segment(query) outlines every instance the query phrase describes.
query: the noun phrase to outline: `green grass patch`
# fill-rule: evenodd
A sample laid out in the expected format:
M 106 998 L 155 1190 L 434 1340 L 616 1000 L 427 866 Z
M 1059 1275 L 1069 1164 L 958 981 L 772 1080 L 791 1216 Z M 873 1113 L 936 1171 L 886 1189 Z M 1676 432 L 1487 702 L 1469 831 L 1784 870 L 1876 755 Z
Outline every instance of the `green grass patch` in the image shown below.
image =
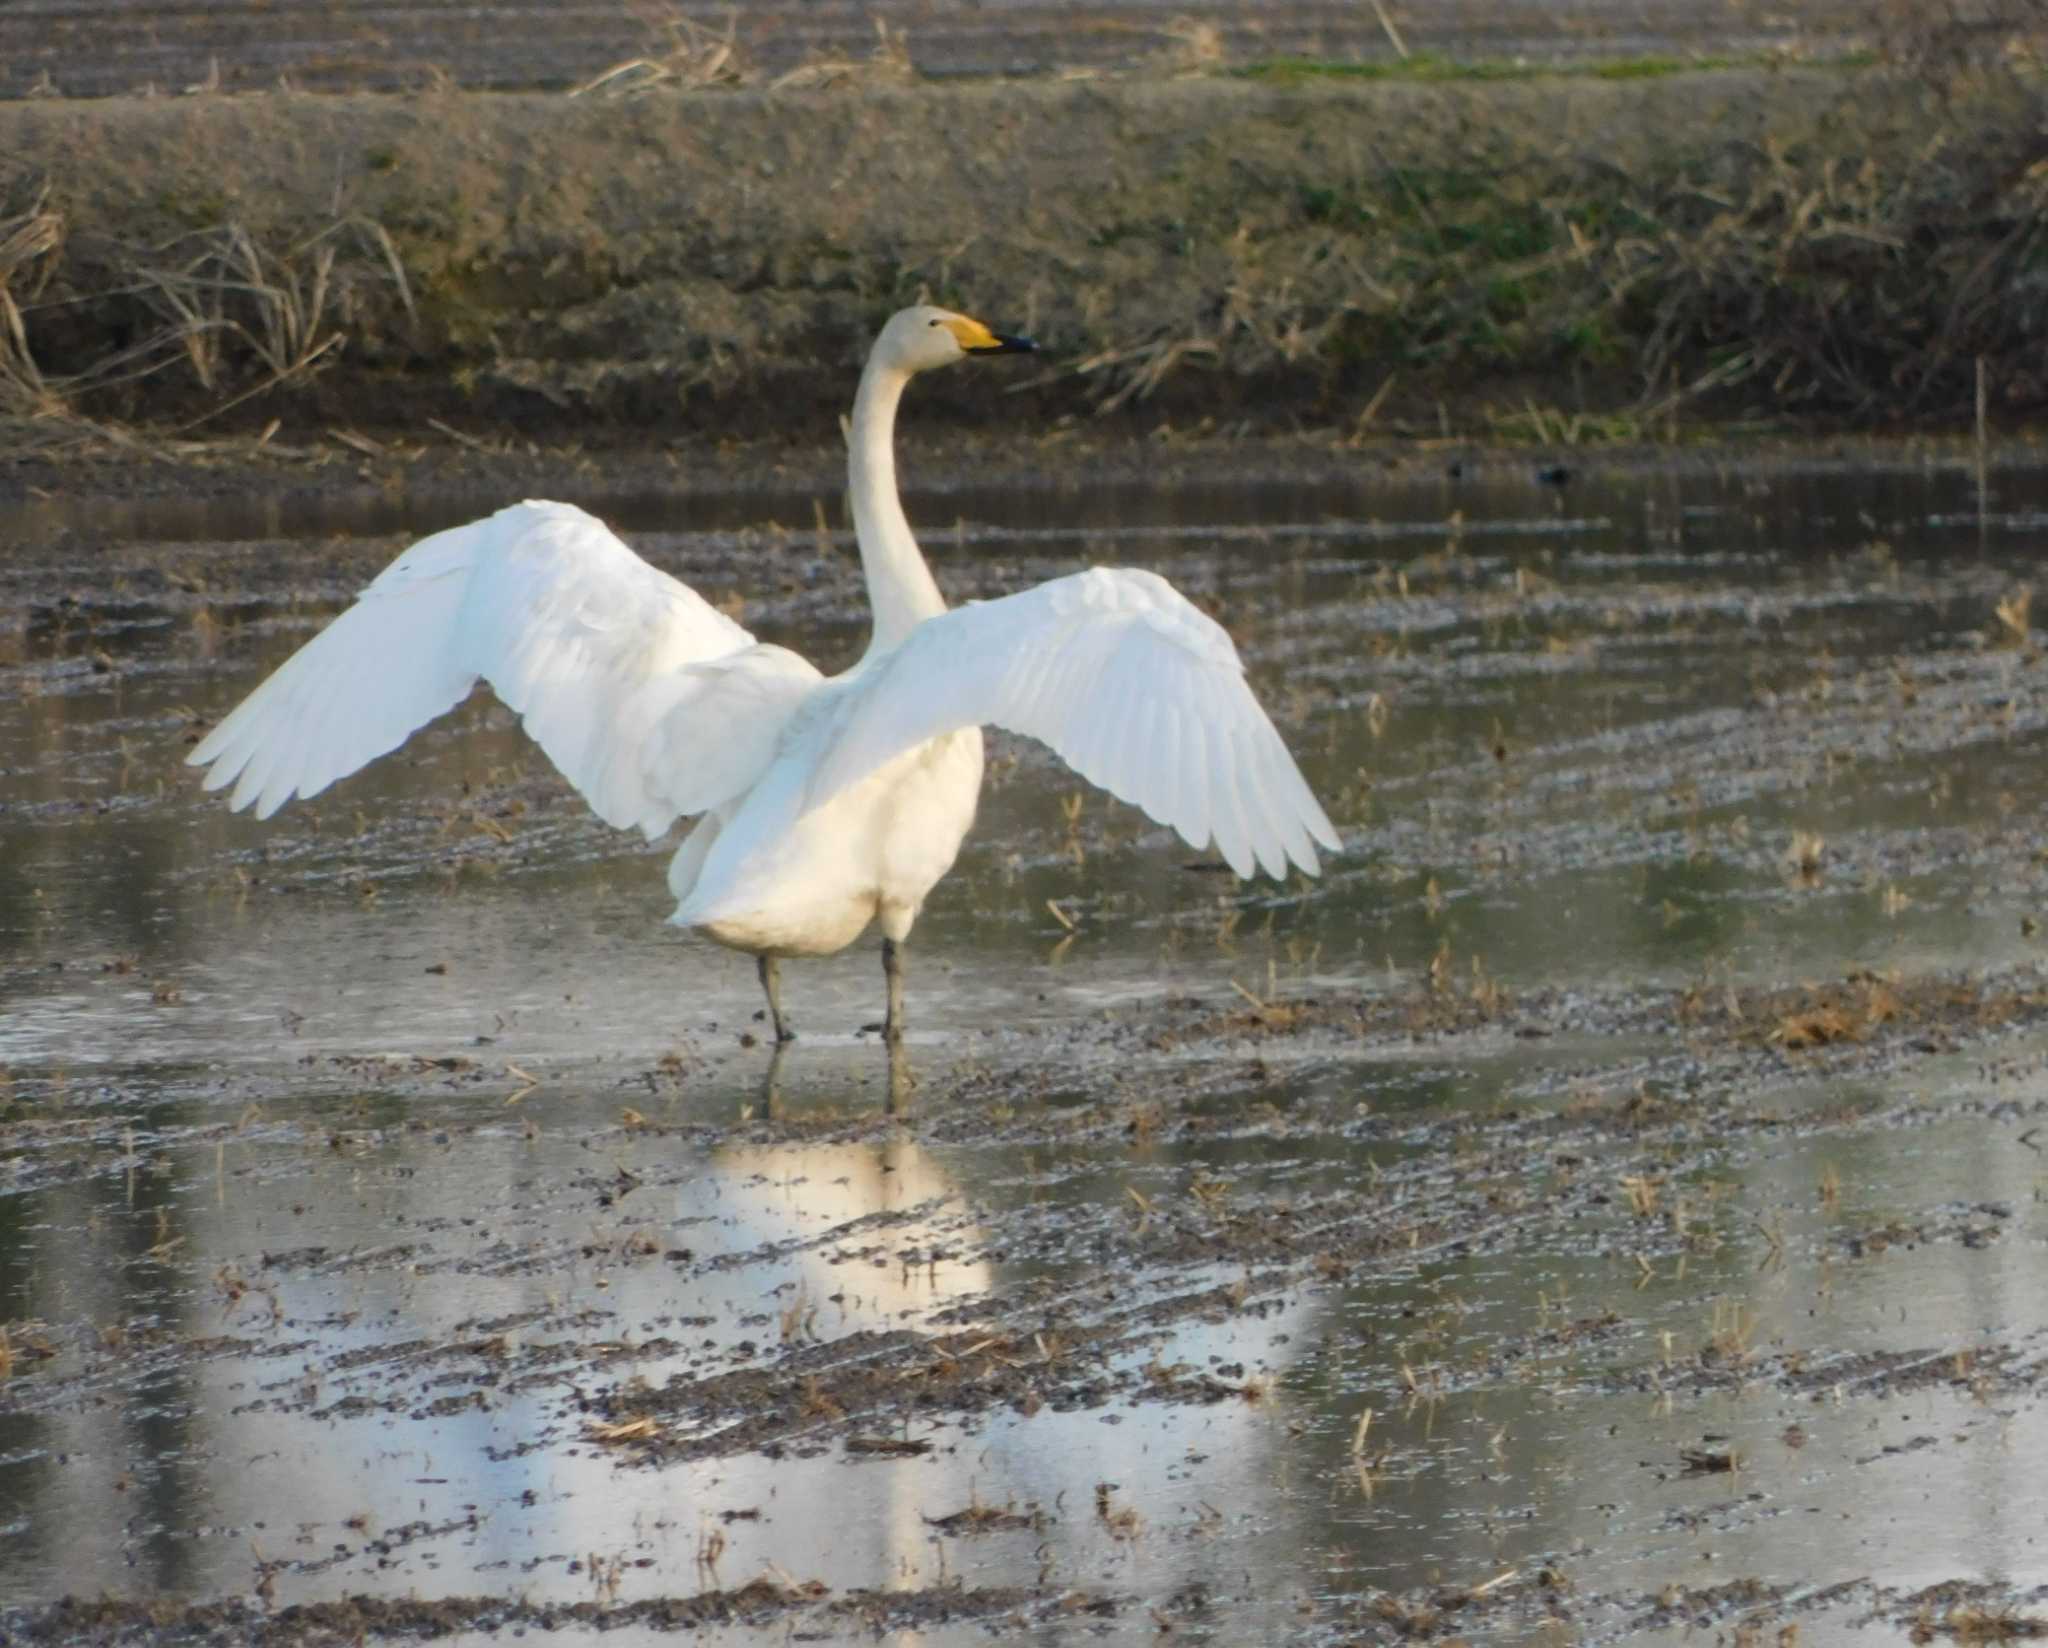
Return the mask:
M 1599 62 L 1588 65 L 1586 71 L 1594 78 L 1617 81 L 1662 79 L 1688 73 L 1725 71 L 1731 69 L 1758 66 L 1758 60 L 1718 56 L 1683 58 L 1650 55 L 1642 57 Z
M 1257 60 L 1233 72 L 1242 78 L 1279 83 L 1326 80 L 1435 83 L 1480 83 L 1572 78 L 1618 81 L 1646 81 L 1695 74 L 1771 68 L 1776 60 L 1760 56 L 1709 55 L 1685 57 L 1652 54 L 1625 58 L 1543 62 L 1526 60 L 1460 59 L 1433 53 L 1416 53 L 1406 58 L 1367 61 L 1285 57 Z M 1869 67 L 1877 61 L 1874 53 L 1844 54 L 1812 66 Z

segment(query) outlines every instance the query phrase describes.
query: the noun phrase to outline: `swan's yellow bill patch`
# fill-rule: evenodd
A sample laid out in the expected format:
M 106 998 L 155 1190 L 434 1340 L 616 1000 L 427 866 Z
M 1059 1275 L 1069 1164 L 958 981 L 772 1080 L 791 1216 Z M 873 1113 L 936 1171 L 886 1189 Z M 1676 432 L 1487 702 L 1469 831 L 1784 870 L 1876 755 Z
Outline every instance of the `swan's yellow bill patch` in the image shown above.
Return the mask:
M 1025 337 L 994 333 L 982 323 L 965 316 L 954 315 L 939 321 L 952 332 L 962 351 L 973 354 L 1016 353 L 1036 352 L 1037 346 L 1034 341 Z
M 1002 340 L 981 322 L 964 316 L 953 316 L 942 322 L 954 335 L 961 348 L 967 351 L 999 351 L 1002 347 Z

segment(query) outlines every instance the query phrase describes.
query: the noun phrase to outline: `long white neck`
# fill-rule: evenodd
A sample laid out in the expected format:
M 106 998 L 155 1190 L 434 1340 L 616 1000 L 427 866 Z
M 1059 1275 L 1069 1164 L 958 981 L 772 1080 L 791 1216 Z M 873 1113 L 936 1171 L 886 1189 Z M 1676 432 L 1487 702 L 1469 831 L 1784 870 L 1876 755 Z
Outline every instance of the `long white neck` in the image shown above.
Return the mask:
M 894 650 L 919 623 L 946 610 L 946 605 L 911 532 L 898 495 L 893 456 L 893 429 L 897 407 L 910 374 L 871 358 L 862 376 L 853 411 L 849 436 L 849 485 L 852 510 L 873 612 L 873 631 L 868 656 Z

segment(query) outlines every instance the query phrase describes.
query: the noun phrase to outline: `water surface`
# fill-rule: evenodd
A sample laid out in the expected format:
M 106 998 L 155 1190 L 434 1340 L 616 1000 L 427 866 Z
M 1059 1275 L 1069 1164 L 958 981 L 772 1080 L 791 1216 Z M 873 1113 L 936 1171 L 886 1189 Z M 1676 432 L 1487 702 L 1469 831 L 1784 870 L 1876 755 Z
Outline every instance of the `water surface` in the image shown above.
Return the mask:
M 912 1090 L 890 1082 L 873 945 L 784 971 L 800 1043 L 770 1065 L 751 964 L 664 926 L 664 848 L 598 825 L 484 696 L 361 776 L 264 824 L 229 814 L 179 763 L 185 748 L 415 534 L 476 513 L 474 499 L 386 501 L 297 515 L 241 504 L 32 503 L 8 519 L 0 768 L 0 1570 L 16 1609 L 71 1595 L 259 1605 L 440 1597 L 607 1608 L 770 1585 L 718 1617 L 733 1641 L 798 1629 L 935 1642 L 1093 1635 L 1333 1643 L 1422 1618 L 1495 1640 L 1656 1639 L 1706 1625 L 1903 1634 L 1922 1588 L 1965 1581 L 2023 1611 L 2048 1576 L 2041 1554 L 2041 1033 L 2032 1024 L 2043 872 L 2040 660 L 2026 607 L 2048 474 L 1941 469 L 1624 470 L 1548 486 L 1518 468 L 1463 479 L 1422 464 L 1341 487 L 953 493 L 912 506 L 945 587 L 973 599 L 1099 561 L 1154 567 L 1223 619 L 1348 846 L 1319 882 L 1245 883 L 1020 740 L 998 740 L 980 824 L 911 942 Z M 717 498 L 685 533 L 667 497 L 593 495 L 642 552 L 831 668 L 865 639 L 851 546 L 801 495 Z M 1822 1044 L 1755 1005 L 1842 980 L 1869 1010 Z

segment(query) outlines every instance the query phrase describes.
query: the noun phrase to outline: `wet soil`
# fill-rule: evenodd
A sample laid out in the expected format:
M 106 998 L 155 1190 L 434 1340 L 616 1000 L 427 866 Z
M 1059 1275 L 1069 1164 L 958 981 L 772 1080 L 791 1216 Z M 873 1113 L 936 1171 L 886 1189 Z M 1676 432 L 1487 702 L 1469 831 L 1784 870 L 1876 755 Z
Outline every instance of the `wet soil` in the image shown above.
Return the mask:
M 982 823 L 912 944 L 912 1046 L 893 1063 L 873 1033 L 881 982 L 867 951 L 789 972 L 798 1043 L 765 1048 L 750 969 L 659 927 L 661 851 L 603 830 L 484 701 L 346 787 L 258 826 L 196 792 L 181 750 L 404 541 L 470 500 L 377 497 L 265 523 L 235 500 L 18 507 L 6 580 L 0 971 L 0 1633 L 24 1642 L 336 1641 L 623 1629 L 712 1640 L 1530 1641 L 1999 1640 L 2044 1628 L 2042 1154 L 2048 1136 L 2042 658 L 2026 591 L 2048 474 L 1752 463 L 1611 467 L 1547 483 L 1516 463 L 1381 470 L 1314 487 L 940 494 L 913 502 L 949 594 L 986 596 L 1094 558 L 1152 565 L 1223 615 L 1348 845 L 1319 883 L 1244 884 L 1019 742 L 998 743 Z M 676 501 L 615 488 L 612 512 L 643 552 L 827 663 L 858 650 L 860 594 L 847 540 L 798 487 L 679 532 Z

